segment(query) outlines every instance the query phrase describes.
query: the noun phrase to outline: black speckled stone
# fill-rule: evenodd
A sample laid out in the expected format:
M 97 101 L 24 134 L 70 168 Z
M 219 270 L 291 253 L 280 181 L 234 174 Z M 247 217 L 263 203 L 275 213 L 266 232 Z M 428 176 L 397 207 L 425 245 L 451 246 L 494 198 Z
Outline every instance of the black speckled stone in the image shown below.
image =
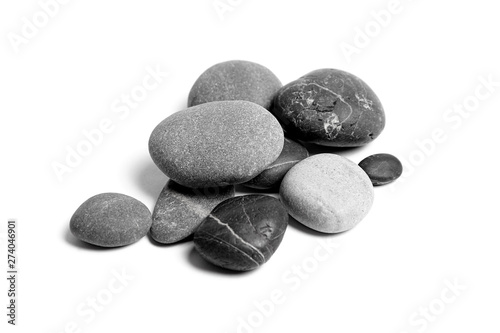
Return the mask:
M 151 234 L 152 238 L 161 243 L 168 244 L 174 243 L 183 239 L 191 235 L 194 231 L 218 204 L 223 201 L 234 196 L 234 186 L 195 189 L 186 187 L 169 180 L 163 189 L 158 199 L 154 209 L 152 217 L 153 221 L 151 228 Z
M 401 176 L 403 169 L 402 163 L 394 156 L 389 154 L 374 154 L 363 159 L 358 165 L 366 172 L 374 186 L 384 185 L 392 182 Z
M 243 184 L 244 185 L 251 188 L 262 189 L 274 189 L 279 190 L 279 186 L 286 173 L 296 164 L 309 156 L 309 154 L 306 148 L 300 144 L 289 139 L 285 138 L 283 150 L 277 160 L 271 164 L 260 174 L 258 176 Z
M 195 247 L 202 257 L 213 264 L 228 269 L 238 271 L 246 271 L 254 269 L 267 262 L 276 250 L 281 242 L 288 224 L 288 215 L 284 207 L 279 200 L 269 196 L 261 195 L 247 195 L 229 199 L 219 204 L 203 222 L 194 233 L 194 241 Z
M 137 241 L 146 235 L 151 226 L 152 221 L 149 209 L 141 202 L 129 196 L 117 193 L 103 193 L 92 197 L 85 201 L 74 213 L 70 221 L 70 230 L 75 237 L 85 242 L 102 247 L 116 247 L 128 245 Z
M 353 147 L 365 145 L 378 137 L 385 125 L 385 114 L 380 101 L 367 84 L 357 77 L 349 73 L 334 69 L 320 69 L 312 72 L 284 86 L 275 97 L 272 113 L 279 119 L 287 134 L 291 138 L 320 145 L 338 147 Z
M 194 84 L 189 94 L 188 101 L 188 107 L 193 106 L 208 102 L 230 100 L 243 100 L 253 102 L 269 110 L 276 92 L 283 86 L 280 81 L 270 70 L 263 66 L 253 62 L 238 60 L 233 60 L 220 63 L 213 66 L 206 70 L 197 80 Z
M 283 131 L 279 123 L 271 113 L 262 107 L 254 103 L 246 101 L 222 101 L 202 104 L 173 114 L 160 123 L 152 132 L 149 142 L 149 152 L 156 165 L 171 179 L 185 186 L 194 188 L 223 186 L 243 183 L 253 178 L 259 174 L 270 164 L 277 159 L 282 150 L 284 142 L 284 136 Z

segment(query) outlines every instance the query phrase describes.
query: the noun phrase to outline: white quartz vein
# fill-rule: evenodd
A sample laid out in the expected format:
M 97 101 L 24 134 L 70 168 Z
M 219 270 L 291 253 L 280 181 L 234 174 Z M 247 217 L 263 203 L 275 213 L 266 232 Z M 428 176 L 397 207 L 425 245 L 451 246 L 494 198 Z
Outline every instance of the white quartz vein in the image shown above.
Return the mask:
M 253 249 L 262 257 L 263 261 L 264 262 L 265 262 L 265 258 L 263 254 L 255 247 L 251 244 L 247 242 L 243 239 L 237 234 L 234 231 L 227 223 L 224 223 L 221 221 L 215 216 L 211 214 L 209 214 L 209 217 L 216 221 L 219 224 L 224 226 L 238 239 L 243 243 Z

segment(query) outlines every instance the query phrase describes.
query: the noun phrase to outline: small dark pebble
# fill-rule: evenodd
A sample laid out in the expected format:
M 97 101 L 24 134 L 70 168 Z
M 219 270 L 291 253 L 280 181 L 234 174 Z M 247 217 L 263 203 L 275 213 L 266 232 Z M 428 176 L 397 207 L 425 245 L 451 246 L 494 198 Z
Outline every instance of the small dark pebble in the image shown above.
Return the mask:
M 263 195 L 247 195 L 228 199 L 219 204 L 194 232 L 194 244 L 196 249 L 203 258 L 213 264 L 230 270 L 241 271 L 248 271 L 256 268 L 267 262 L 276 250 L 281 242 L 288 224 L 288 215 L 286 210 L 278 199 Z
M 363 159 L 358 165 L 366 172 L 374 186 L 384 185 L 392 182 L 401 176 L 403 169 L 401 162 L 394 156 L 389 154 L 374 154 Z

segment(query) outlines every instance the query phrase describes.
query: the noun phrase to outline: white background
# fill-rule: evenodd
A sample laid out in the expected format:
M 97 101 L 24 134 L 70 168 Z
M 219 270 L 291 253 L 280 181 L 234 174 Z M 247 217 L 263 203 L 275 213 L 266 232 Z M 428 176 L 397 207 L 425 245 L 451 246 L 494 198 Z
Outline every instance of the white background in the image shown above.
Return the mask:
M 41 10 L 37 0 L 3 1 L 0 5 L 0 47 L 1 173 L 2 267 L 6 267 L 6 219 L 19 219 L 19 325 L 13 328 L 6 324 L 7 281 L 1 282 L 1 332 L 46 332 L 72 332 L 73 321 L 81 332 L 236 332 L 242 319 L 253 324 L 240 332 L 499 332 L 500 300 L 498 189 L 498 134 L 500 85 L 474 106 L 476 89 L 486 94 L 480 77 L 500 82 L 499 12 L 491 0 L 459 1 L 401 0 L 399 11 L 378 32 L 372 12 L 388 9 L 390 1 L 298 1 L 232 0 L 231 10 L 219 15 L 211 0 L 189 1 L 118 1 L 74 0 L 62 6 L 43 28 L 15 50 L 8 36 L 22 35 L 23 17 L 30 19 Z M 376 141 L 360 149 L 339 152 L 356 162 L 373 153 L 390 152 L 406 163 L 405 174 L 394 186 L 375 188 L 375 203 L 369 215 L 352 231 L 335 236 L 313 233 L 292 222 L 278 251 L 266 265 L 248 274 L 227 274 L 204 263 L 194 251 L 191 241 L 165 247 L 152 243 L 147 237 L 128 247 L 109 250 L 95 250 L 76 241 L 68 232 L 69 218 L 85 199 L 100 192 L 120 192 L 136 197 L 152 209 L 166 178 L 151 162 L 146 144 L 153 127 L 168 115 L 185 107 L 189 89 L 199 75 L 212 64 L 233 59 L 251 60 L 269 67 L 285 84 L 313 70 L 328 67 L 351 71 L 369 84 L 382 100 L 387 116 L 386 129 Z M 68 146 L 74 149 L 85 138 L 81 131 L 96 129 L 104 118 L 113 120 L 113 130 L 60 181 L 52 168 L 54 162 L 65 163 Z M 141 84 L 148 66 L 168 72 L 168 77 L 122 120 L 112 109 L 114 101 Z M 92 296 L 104 299 L 114 271 L 124 271 L 134 278 L 91 318 L 77 312 Z M 315 267 L 314 253 L 320 241 L 333 241 L 338 247 Z M 282 302 L 260 315 L 254 302 L 267 304 L 274 289 L 282 292 Z M 367 27 L 372 29 L 366 46 L 355 40 L 357 34 Z M 472 111 L 462 116 L 447 110 L 465 102 Z M 310 273 L 300 279 L 290 271 L 293 267 L 306 265 Z M 347 58 L 340 45 L 359 45 L 357 53 Z M 431 306 L 436 315 L 422 321 L 419 309 Z M 467 287 L 456 295 L 447 290 L 447 281 Z M 441 131 L 441 142 L 428 143 L 434 131 Z M 440 301 L 443 293 L 449 302 Z

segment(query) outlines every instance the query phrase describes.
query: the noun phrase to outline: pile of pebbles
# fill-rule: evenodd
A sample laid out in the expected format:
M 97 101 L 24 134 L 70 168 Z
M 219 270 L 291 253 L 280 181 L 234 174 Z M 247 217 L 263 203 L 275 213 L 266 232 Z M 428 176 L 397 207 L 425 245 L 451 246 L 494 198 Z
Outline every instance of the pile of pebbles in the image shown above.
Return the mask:
M 318 69 L 284 86 L 267 67 L 249 61 L 227 61 L 208 68 L 195 82 L 188 96 L 188 108 L 170 115 L 155 127 L 149 139 L 149 150 L 152 160 L 169 179 L 160 194 L 152 214 L 143 203 L 122 193 L 104 193 L 91 197 L 78 208 L 70 220 L 70 229 L 73 235 L 84 242 L 103 247 L 115 247 L 133 244 L 148 233 L 159 243 L 172 244 L 192 236 L 196 249 L 203 258 L 215 265 L 235 271 L 253 270 L 268 261 L 280 244 L 287 228 L 289 215 L 307 227 L 322 233 L 338 233 L 352 229 L 367 215 L 374 201 L 374 186 L 389 184 L 402 174 L 402 165 L 397 158 L 389 154 L 374 154 L 357 164 L 346 158 L 332 153 L 322 153 L 311 156 L 302 143 L 334 147 L 360 147 L 376 139 L 385 127 L 385 115 L 381 102 L 367 84 L 352 74 L 337 69 Z M 259 190 L 259 194 L 235 196 L 236 184 Z M 261 192 L 279 193 L 279 199 Z

